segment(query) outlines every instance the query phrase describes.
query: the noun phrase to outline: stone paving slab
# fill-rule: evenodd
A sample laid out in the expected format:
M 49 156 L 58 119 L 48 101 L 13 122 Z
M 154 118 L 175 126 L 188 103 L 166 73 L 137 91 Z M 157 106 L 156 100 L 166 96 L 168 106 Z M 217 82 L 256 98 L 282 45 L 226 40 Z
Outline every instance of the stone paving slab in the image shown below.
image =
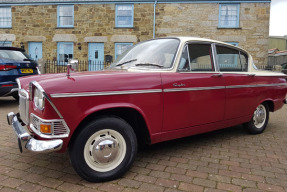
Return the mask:
M 209 133 L 152 145 L 140 150 L 132 167 L 122 178 L 113 181 L 102 183 L 90 183 L 81 179 L 74 171 L 69 161 L 68 154 L 52 153 L 45 154 L 27 153 L 19 153 L 14 133 L 11 127 L 7 125 L 6 114 L 11 111 L 18 112 L 18 103 L 11 97 L 6 98 L 0 98 L 0 192 L 7 192 L 16 191 L 43 192 L 58 191 L 81 192 L 97 191 L 110 192 L 137 192 L 141 191 L 162 192 L 191 191 L 207 192 L 238 191 L 250 192 L 265 191 L 279 192 L 287 191 L 287 108 L 286 104 L 280 111 L 270 114 L 269 125 L 264 133 L 260 135 L 250 135 L 245 132 L 242 126 L 233 127 Z

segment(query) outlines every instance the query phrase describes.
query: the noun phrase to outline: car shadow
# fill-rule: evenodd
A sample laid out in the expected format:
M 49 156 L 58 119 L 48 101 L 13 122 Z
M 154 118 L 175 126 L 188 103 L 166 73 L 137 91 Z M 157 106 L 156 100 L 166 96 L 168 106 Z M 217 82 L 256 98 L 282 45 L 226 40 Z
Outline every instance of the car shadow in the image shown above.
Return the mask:
M 12 97 L 0 97 L 0 107 L 14 107 L 18 105 L 19 105 L 19 101 L 16 100 Z
M 139 149 L 139 153 L 143 152 L 144 153 L 149 153 L 153 151 L 160 151 L 164 149 L 169 150 L 172 148 L 180 149 L 179 145 L 184 147 L 189 146 L 193 146 L 193 148 L 216 145 L 217 143 L 228 142 L 234 139 L 234 138 L 238 138 L 243 136 L 247 136 L 249 135 L 242 125 L 237 125 L 239 126 L 235 126 L 222 129 L 214 131 L 196 135 L 186 137 L 168 141 L 163 142 L 154 144 L 152 145 L 142 145 Z

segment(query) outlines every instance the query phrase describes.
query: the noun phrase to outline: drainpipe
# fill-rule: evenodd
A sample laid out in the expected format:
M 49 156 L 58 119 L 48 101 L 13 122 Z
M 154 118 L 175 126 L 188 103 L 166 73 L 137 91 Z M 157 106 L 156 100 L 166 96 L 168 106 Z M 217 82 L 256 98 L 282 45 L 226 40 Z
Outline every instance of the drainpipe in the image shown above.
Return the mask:
M 153 20 L 154 18 L 153 23 L 153 40 L 155 37 L 155 29 L 156 15 L 156 8 L 157 0 L 155 0 L 154 5 L 154 16 Z

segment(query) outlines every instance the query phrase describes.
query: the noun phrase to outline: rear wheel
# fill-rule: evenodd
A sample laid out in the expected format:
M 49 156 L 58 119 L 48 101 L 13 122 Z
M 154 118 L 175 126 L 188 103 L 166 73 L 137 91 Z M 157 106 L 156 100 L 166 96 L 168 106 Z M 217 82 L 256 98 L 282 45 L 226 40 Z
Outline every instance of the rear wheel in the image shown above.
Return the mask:
M 77 173 L 84 179 L 92 182 L 107 181 L 117 178 L 124 174 L 129 168 L 133 162 L 137 151 L 137 140 L 134 132 L 132 128 L 128 123 L 121 119 L 116 117 L 104 117 L 91 122 L 87 126 L 86 125 L 72 142 L 69 149 L 70 156 L 72 164 Z
M 269 117 L 269 108 L 267 104 L 266 103 L 262 103 L 256 108 L 253 114 L 253 116 L 251 120 L 248 123 L 244 124 L 245 127 L 249 133 L 254 134 L 258 134 L 262 133 L 265 129 L 268 123 Z

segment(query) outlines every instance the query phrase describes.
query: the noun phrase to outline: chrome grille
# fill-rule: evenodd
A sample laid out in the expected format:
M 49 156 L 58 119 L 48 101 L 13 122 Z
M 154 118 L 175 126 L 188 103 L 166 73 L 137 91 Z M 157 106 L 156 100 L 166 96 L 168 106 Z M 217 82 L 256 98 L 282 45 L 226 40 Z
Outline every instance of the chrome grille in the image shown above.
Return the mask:
M 44 138 L 59 138 L 68 137 L 70 131 L 67 125 L 64 120 L 61 119 L 47 120 L 42 119 L 33 114 L 31 114 L 31 120 L 30 127 L 35 133 Z M 47 124 L 51 125 L 52 130 L 52 134 L 45 134 L 41 133 L 40 129 L 40 125 L 43 124 Z
M 29 102 L 29 96 L 28 92 L 23 89 L 20 89 L 18 93 L 19 93 L 19 111 L 21 120 L 26 124 L 28 124 L 28 120 L 29 114 L 28 116 Z

